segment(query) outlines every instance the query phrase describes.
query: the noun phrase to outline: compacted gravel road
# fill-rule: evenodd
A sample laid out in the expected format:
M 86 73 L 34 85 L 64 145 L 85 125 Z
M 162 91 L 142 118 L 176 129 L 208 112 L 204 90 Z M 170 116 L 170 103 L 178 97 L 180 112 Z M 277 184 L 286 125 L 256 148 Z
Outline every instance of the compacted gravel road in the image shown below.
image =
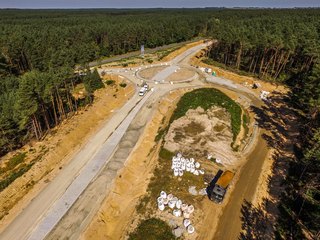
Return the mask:
M 131 151 L 137 142 L 144 127 L 150 119 L 153 105 L 164 95 L 170 91 L 179 88 L 204 86 L 204 81 L 195 80 L 189 83 L 171 84 L 157 84 L 151 83 L 152 90 L 141 97 L 136 94 L 120 109 L 114 112 L 112 117 L 87 143 L 75 156 L 66 167 L 62 169 L 58 176 L 41 192 L 32 201 L 0 235 L 0 239 L 56 239 L 77 239 L 84 230 L 98 210 L 103 200 L 107 195 L 113 180 L 124 164 Z M 239 217 L 242 202 L 244 198 L 249 199 L 253 195 L 256 188 L 256 183 L 260 174 L 260 169 L 266 154 L 266 147 L 259 132 L 253 142 L 258 141 L 259 152 L 256 147 L 250 155 L 247 164 L 243 167 L 247 173 L 242 172 L 228 203 L 225 212 L 222 216 L 217 234 L 215 239 L 229 239 L 239 233 L 241 221 Z M 205 48 L 208 44 L 201 44 L 187 50 L 168 63 L 168 67 L 157 74 L 156 79 L 164 79 L 176 70 L 180 66 L 186 66 L 189 59 L 201 49 Z M 261 101 L 248 90 L 243 87 L 225 79 L 211 77 L 206 75 L 207 81 L 217 86 L 224 87 L 248 98 L 256 105 L 261 105 Z M 105 69 L 105 71 L 121 75 L 127 78 L 136 84 L 141 83 L 141 79 L 136 76 L 137 67 L 133 69 Z M 226 238 L 222 238 L 226 232 L 231 231 Z M 189 68 L 200 73 L 198 69 L 189 66 Z M 230 230 L 230 218 L 234 220 Z M 250 173 L 250 179 L 246 176 Z M 256 157 L 260 161 L 255 161 Z

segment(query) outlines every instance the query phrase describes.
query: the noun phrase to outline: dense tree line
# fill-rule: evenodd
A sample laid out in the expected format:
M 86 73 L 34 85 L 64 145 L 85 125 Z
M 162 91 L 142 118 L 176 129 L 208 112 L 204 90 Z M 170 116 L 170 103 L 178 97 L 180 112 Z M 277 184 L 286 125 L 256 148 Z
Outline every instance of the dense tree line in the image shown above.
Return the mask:
M 96 59 L 102 56 L 107 56 L 119 54 L 140 49 L 141 44 L 145 44 L 146 47 L 154 47 L 187 40 L 199 35 L 205 24 L 205 16 L 190 11 L 186 12 L 156 11 L 106 11 L 108 10 L 100 11 L 50 11 L 1 11 L 0 22 L 1 20 L 1 32 L 0 41 L 2 61 L 2 68 L 5 68 L 6 72 L 17 73 L 22 73 L 31 69 L 37 69 L 43 71 L 62 66 L 67 66 L 72 67 L 76 64 L 83 63 Z
M 1 113 L 0 120 L 0 140 L 1 154 L 18 146 L 31 137 L 35 137 L 37 140 L 41 139 L 48 130 L 57 125 L 62 121 L 77 111 L 78 106 L 91 102 L 93 91 L 104 86 L 97 71 L 92 72 L 88 71 L 82 78 L 74 76 L 71 70 L 60 68 L 59 71 L 51 70 L 47 72 L 42 72 L 38 70 L 31 70 L 18 77 L 14 76 L 4 77 L 1 82 L 0 103 L 0 109 Z M 87 93 L 87 98 L 83 100 L 75 99 L 72 94 L 75 86 L 78 82 L 83 82 Z
M 0 155 L 19 146 L 32 137 L 39 139 L 51 128 L 59 123 L 77 110 L 78 106 L 90 102 L 92 93 L 103 85 L 97 72 L 89 73 L 82 77 L 74 77 L 74 70 L 76 65 L 83 65 L 100 57 L 121 54 L 129 51 L 138 50 L 143 43 L 147 47 L 154 47 L 187 40 L 202 34 L 206 23 L 206 17 L 195 12 L 189 11 L 136 10 L 129 11 L 125 10 L 41 10 L 0 10 L 0 21 L 0 143 Z M 90 96 L 85 102 L 77 100 L 71 94 L 76 84 L 82 82 Z
M 306 238 L 306 234 L 315 239 L 320 238 L 320 144 L 320 65 L 317 59 L 309 70 L 304 71 L 293 76 L 286 81 L 291 89 L 291 102 L 293 106 L 301 112 L 300 117 L 300 125 L 298 144 L 295 145 L 295 156 L 290 163 L 289 171 L 285 183 L 286 189 L 282 195 L 279 208 L 281 213 L 277 227 L 279 235 L 287 239 L 301 239 Z
M 265 79 L 270 79 L 279 81 L 287 79 L 290 75 L 295 74 L 310 68 L 319 55 L 320 51 L 320 46 L 319 29 L 320 25 L 319 10 L 263 10 L 257 11 L 251 10 L 235 11 L 231 11 L 223 17 L 217 16 L 211 19 L 211 23 L 210 32 L 218 41 L 214 47 L 210 51 L 209 56 L 216 61 L 231 67 L 251 73 Z
M 264 79 L 287 84 L 291 90 L 290 97 L 291 104 L 299 113 L 300 131 L 298 143 L 295 147 L 295 156 L 290 163 L 288 174 L 285 183 L 286 189 L 282 195 L 279 208 L 280 212 L 279 222 L 276 227 L 278 237 L 284 239 L 304 239 L 307 235 L 315 239 L 320 238 L 320 176 L 319 172 L 320 162 L 320 61 L 319 57 L 320 51 L 320 9 L 299 10 L 233 10 L 216 13 L 210 20 L 209 33 L 218 40 L 208 53 L 209 58 L 233 69 L 244 71 Z
M 169 9 L 148 10 L 0 10 L 0 155 L 20 146 L 33 137 L 40 139 L 49 129 L 58 124 L 77 110 L 81 105 L 90 103 L 92 94 L 97 89 L 103 86 L 97 72 L 87 71 L 87 75 L 80 77 L 74 74 L 75 66 L 84 64 L 101 57 L 125 53 L 139 49 L 141 44 L 152 47 L 188 40 L 198 36 L 209 36 L 218 40 L 208 53 L 209 58 L 227 66 L 256 75 L 261 78 L 287 84 L 291 89 L 291 102 L 302 114 L 302 125 L 300 133 L 300 144 L 296 146 L 296 158 L 291 164 L 281 205 L 281 215 L 278 226 L 279 237 L 290 239 L 301 239 L 306 228 L 313 236 L 319 235 L 320 197 L 319 187 L 320 131 L 320 64 L 319 60 L 320 46 L 320 9 L 266 10 L 191 9 L 189 10 Z M 84 100 L 75 99 L 71 94 L 77 83 L 83 83 L 88 93 L 88 98 Z

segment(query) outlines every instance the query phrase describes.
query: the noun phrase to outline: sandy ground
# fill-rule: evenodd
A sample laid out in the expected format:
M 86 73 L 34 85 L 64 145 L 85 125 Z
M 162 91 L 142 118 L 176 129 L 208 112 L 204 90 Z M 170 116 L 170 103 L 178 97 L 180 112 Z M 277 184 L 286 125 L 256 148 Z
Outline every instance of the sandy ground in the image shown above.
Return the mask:
M 157 158 L 157 148 L 153 141 L 158 129 L 163 123 L 161 122 L 164 115 L 171 116 L 167 104 L 161 103 L 162 115 L 158 110 L 155 114 L 152 121 L 147 127 L 136 150 L 132 154 L 128 160 L 126 167 L 122 171 L 116 181 L 113 192 L 107 197 L 97 215 L 92 222 L 83 235 L 83 239 L 100 239 L 104 238 L 111 239 L 120 239 L 124 238 L 128 231 L 133 230 L 129 226 L 135 214 L 135 205 L 139 202 L 139 198 L 144 195 Z M 205 212 L 199 211 L 199 223 L 196 225 L 198 234 L 196 239 L 211 239 L 215 236 L 219 239 L 231 239 L 233 238 L 222 238 L 224 232 L 215 234 L 218 224 L 228 226 L 226 222 L 220 223 L 219 220 L 221 215 L 222 221 L 238 217 L 234 215 L 241 206 L 244 196 L 254 196 L 256 188 L 251 186 L 250 182 L 250 178 L 241 176 L 247 174 L 247 169 L 251 170 L 254 179 L 259 179 L 260 172 L 255 170 L 252 164 L 259 168 L 263 166 L 264 159 L 268 156 L 269 151 L 260 137 L 258 144 L 260 144 L 262 149 L 256 148 L 248 157 L 250 164 L 244 165 L 242 170 L 236 170 L 243 175 L 236 174 L 235 178 L 231 185 L 229 191 L 233 194 L 227 194 L 226 198 L 221 205 L 215 205 L 206 198 L 202 199 L 199 203 L 199 209 L 205 209 Z M 224 92 L 230 97 L 236 100 L 247 108 L 252 104 L 248 99 L 240 98 L 238 94 L 234 92 L 220 88 Z M 241 77 L 232 73 L 228 73 L 234 81 L 239 83 L 250 82 L 247 77 Z M 229 237 L 233 234 L 237 234 L 241 222 L 237 220 L 237 224 L 231 228 Z M 281 89 L 281 87 L 266 83 L 264 90 L 268 90 Z M 231 198 L 234 199 L 240 199 L 235 206 L 226 208 Z M 144 163 L 147 167 L 141 164 L 141 159 L 144 159 Z M 250 122 L 252 128 L 254 123 Z M 257 93 L 262 89 L 257 89 Z M 250 112 L 250 116 L 254 115 Z M 258 162 L 254 161 L 258 158 Z M 241 177 L 242 181 L 238 181 Z M 175 96 L 176 99 L 180 96 Z
M 182 53 L 189 49 L 202 43 L 204 42 L 201 40 L 193 43 L 191 43 L 187 44 L 179 49 L 171 53 L 167 56 L 162 59 L 162 61 L 170 61 Z
M 136 226 L 135 207 L 139 200 L 146 192 L 147 186 L 158 158 L 158 146 L 154 141 L 158 128 L 168 123 L 162 119 L 169 120 L 177 100 L 187 91 L 183 90 L 179 90 L 173 92 L 164 99 L 161 102 L 157 107 L 157 110 L 153 116 L 151 122 L 147 125 L 145 130 L 137 147 L 128 160 L 125 168 L 119 173 L 119 177 L 116 179 L 114 187 L 111 194 L 106 198 L 100 210 L 83 235 L 81 239 L 124 239 L 127 234 Z M 218 218 L 213 216 L 220 215 L 224 206 L 226 205 L 230 196 L 227 196 L 222 205 L 213 204 L 210 200 L 205 197 L 200 198 L 196 203 L 197 209 L 193 218 L 196 222 L 197 234 L 187 239 L 206 239 L 205 233 L 209 231 L 213 234 L 212 227 L 218 223 Z M 214 174 L 218 169 L 217 165 L 212 171 Z M 233 184 L 231 184 L 230 189 L 233 189 Z M 210 211 L 206 211 L 209 207 Z M 210 221 L 210 225 L 206 224 Z M 235 93 L 234 97 L 238 96 Z
M 151 120 L 146 127 L 140 140 L 137 144 L 137 148 L 132 152 L 127 161 L 126 166 L 118 175 L 119 177 L 115 179 L 115 184 L 112 191 L 105 200 L 97 215 L 95 217 L 82 236 L 83 239 L 123 239 L 130 224 L 135 211 L 135 207 L 138 202 L 140 197 L 146 193 L 148 182 L 151 176 L 158 157 L 158 148 L 155 143 L 154 140 L 160 126 L 165 125 L 173 110 L 174 102 L 176 102 L 183 91 L 175 91 L 168 95 L 157 105 L 157 109 L 154 114 Z
M 174 91 L 169 97 L 170 101 L 164 100 L 158 107 L 151 122 L 147 126 L 135 149 L 130 156 L 125 167 L 121 172 L 115 182 L 115 186 L 105 201 L 102 207 L 82 237 L 85 239 L 121 239 L 124 235 L 128 226 L 135 212 L 135 206 L 140 196 L 143 196 L 146 190 L 147 184 L 154 168 L 157 157 L 157 149 L 153 140 L 157 133 L 158 127 L 162 125 L 163 116 L 171 114 L 172 109 L 171 105 L 180 97 Z M 48 141 L 44 143 L 58 144 L 55 149 L 49 147 L 49 157 L 45 155 L 40 163 L 35 165 L 25 176 L 21 178 L 24 181 L 16 181 L 9 188 L 14 192 L 4 196 L 8 201 L 0 202 L 2 207 L 6 207 L 8 202 L 12 204 L 15 202 L 10 198 L 18 199 L 29 191 L 29 192 L 0 224 L 2 228 L 17 213 L 16 210 L 25 206 L 40 189 L 44 187 L 47 182 L 58 173 L 58 168 L 63 166 L 70 157 L 70 148 L 75 150 L 80 148 L 80 142 L 89 137 L 91 133 L 97 129 L 100 122 L 107 118 L 112 110 L 123 103 L 129 95 L 129 91 L 120 97 L 121 88 L 117 93 L 111 91 L 95 103 L 93 107 L 72 118 L 72 124 L 70 120 L 60 126 L 56 134 L 52 138 L 57 138 L 56 142 L 48 136 Z M 238 197 L 244 194 L 241 188 L 236 188 L 239 192 L 232 191 L 232 196 L 228 196 L 221 206 L 213 205 L 208 199 L 204 199 L 202 204 L 204 209 L 208 209 L 205 214 L 203 222 L 210 223 L 197 226 L 200 232 L 199 239 L 212 239 L 219 219 L 215 216 L 220 216 L 229 199 Z M 250 79 L 255 82 L 258 81 L 248 77 L 244 77 L 216 68 L 218 76 L 227 77 L 236 82 L 243 84 L 246 82 L 251 83 Z M 265 183 L 271 163 L 268 162 L 261 165 L 266 175 L 258 176 L 259 182 Z M 282 90 L 282 87 L 259 81 L 263 87 L 254 91 L 278 89 Z M 264 151 L 260 151 L 252 153 L 252 158 L 258 157 L 262 163 L 268 153 Z M 32 177 L 36 184 L 30 191 L 23 188 Z M 265 192 L 261 187 L 253 199 L 258 203 L 260 198 Z M 227 210 L 226 216 L 232 216 L 236 210 L 232 209 Z M 105 99 L 104 104 L 99 105 L 96 109 L 91 111 L 97 103 Z M 97 121 L 97 125 L 93 124 L 85 124 L 85 120 Z M 238 183 L 245 188 L 249 186 L 247 181 Z M 41 149 L 41 145 L 37 143 L 32 146 Z M 232 226 L 232 232 L 237 231 L 237 226 Z M 0 195 L 0 201 L 3 199 L 4 190 Z M 117 99 L 113 98 L 113 94 L 117 94 Z M 250 188 L 248 194 L 254 194 Z M 205 66 L 204 64 L 197 62 L 201 66 Z M 128 86 L 124 91 L 130 90 Z M 21 194 L 17 189 L 22 189 Z M 221 237 L 225 233 L 219 233 Z M 61 158 L 56 156 L 63 156 L 63 160 Z M 189 48 L 188 47 L 180 52 L 182 52 Z M 95 115 L 93 119 L 89 117 Z M 16 182 L 21 182 L 18 186 Z M 232 184 L 231 189 L 235 186 Z M 70 126 L 63 128 L 69 124 Z M 140 161 L 144 158 L 144 162 Z M 236 180 L 240 176 L 236 176 Z
M 190 64 L 201 67 L 210 68 L 214 71 L 215 71 L 218 77 L 229 79 L 236 83 L 244 85 L 251 89 L 250 85 L 254 83 L 260 83 L 261 87 L 257 89 L 252 89 L 253 92 L 257 92 L 258 93 L 262 90 L 268 91 L 270 92 L 274 91 L 287 92 L 287 90 L 284 86 L 269 82 L 264 81 L 251 77 L 247 76 L 243 76 L 223 69 L 218 67 L 206 64 L 202 62 L 202 58 L 200 58 L 195 57 L 201 55 L 199 54 L 197 55 L 191 59 Z
M 177 70 L 178 71 L 172 74 L 166 78 L 166 81 L 174 81 L 172 82 L 178 81 L 182 81 L 188 79 L 190 79 L 195 76 L 196 73 L 195 72 L 185 68 L 181 68 Z
M 29 155 L 29 160 L 36 158 L 44 151 L 41 149 L 47 149 L 46 153 L 38 161 L 28 172 L 21 177 L 17 179 L 8 187 L 0 193 L 0 199 L 1 213 L 7 214 L 1 221 L 0 230 L 2 231 L 7 224 L 13 220 L 24 206 L 26 206 L 46 184 L 58 174 L 60 169 L 65 165 L 72 156 L 90 137 L 111 114 L 116 109 L 120 107 L 131 97 L 134 92 L 134 86 L 127 81 L 128 85 L 125 89 L 118 86 L 106 86 L 106 88 L 100 90 L 95 93 L 96 98 L 92 106 L 87 107 L 71 118 L 65 121 L 59 126 L 54 129 L 51 134 L 48 134 L 44 140 L 40 142 L 35 142 L 28 145 L 19 150 L 29 152 L 31 148 L 33 153 Z M 3 158 L 8 160 L 8 155 Z M 121 82 L 115 79 L 117 84 Z M 111 77 L 105 76 L 109 79 Z
M 146 53 L 144 57 L 135 57 L 127 59 L 124 61 L 115 62 L 102 65 L 102 67 L 111 67 L 116 68 L 131 67 L 138 67 L 142 65 L 147 65 L 154 64 L 171 61 L 173 59 L 177 56 L 189 49 L 202 43 L 203 41 L 201 40 L 199 41 L 187 44 L 170 53 L 166 56 L 160 60 L 159 59 L 159 55 L 162 55 L 160 50 L 160 54 L 156 52 L 157 53 L 151 54 L 147 54 Z
M 270 222 L 274 222 L 278 213 L 277 207 L 272 207 L 277 200 L 275 197 L 281 195 L 282 187 L 279 180 L 276 184 L 272 183 L 273 188 L 272 190 L 272 194 L 270 194 L 270 179 L 272 179 L 274 174 L 274 167 L 275 161 L 273 156 L 276 152 L 274 148 L 270 148 L 268 152 L 264 151 L 263 155 L 265 160 L 261 163 L 261 174 L 257 178 L 257 186 L 258 186 L 252 194 L 252 198 L 248 200 L 252 203 L 254 207 L 261 210 L 270 219 L 274 219 Z M 230 79 L 249 88 L 258 94 L 261 90 L 265 90 L 271 92 L 271 98 L 274 91 L 282 94 L 286 94 L 288 90 L 285 86 L 274 84 L 269 82 L 265 82 L 254 78 L 246 76 L 242 76 L 217 67 L 205 64 L 201 62 L 201 58 L 194 57 L 192 60 L 192 64 L 196 66 L 208 67 L 212 69 L 217 72 L 217 76 Z M 222 238 L 222 237 L 226 238 L 226 235 L 220 232 L 215 235 L 216 240 Z M 251 85 L 254 83 L 260 83 L 261 87 L 257 89 L 251 89 Z M 284 127 L 285 125 L 282 120 L 279 118 L 274 120 Z M 266 211 L 265 204 L 267 202 L 274 203 L 268 205 L 268 212 Z M 249 111 L 249 114 L 253 120 L 255 115 Z M 266 226 L 272 233 L 272 225 Z M 270 135 L 270 131 L 266 131 L 266 135 Z M 289 140 L 281 139 L 282 142 L 286 142 Z M 227 215 L 232 213 L 227 211 L 225 214 Z M 237 230 L 230 231 L 236 234 Z M 274 115 L 270 117 L 274 119 Z M 257 154 L 261 155 L 261 151 Z M 241 170 L 245 172 L 245 169 Z M 238 195 L 241 193 L 235 193 Z
M 172 152 L 181 152 L 184 154 L 190 155 L 196 158 L 200 157 L 204 157 L 210 154 L 215 158 L 221 160 L 222 164 L 226 166 L 237 166 L 239 157 L 233 150 L 231 147 L 232 139 L 233 135 L 231 129 L 231 118 L 229 113 L 225 109 L 217 107 L 213 107 L 205 111 L 200 106 L 196 109 L 189 109 L 184 116 L 172 122 L 168 131 L 165 137 L 165 142 L 164 147 Z
M 155 66 L 157 67 L 152 67 L 145 69 L 141 70 L 139 73 L 139 75 L 143 78 L 151 80 L 155 75 L 167 67 L 165 66 Z

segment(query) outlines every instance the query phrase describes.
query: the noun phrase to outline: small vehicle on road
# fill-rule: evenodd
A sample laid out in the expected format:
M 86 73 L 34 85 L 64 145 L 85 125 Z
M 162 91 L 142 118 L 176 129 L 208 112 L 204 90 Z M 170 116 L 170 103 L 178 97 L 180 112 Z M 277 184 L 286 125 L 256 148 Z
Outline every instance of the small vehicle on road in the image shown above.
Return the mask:
M 216 182 L 212 190 L 209 194 L 209 199 L 217 203 L 221 203 L 222 202 L 227 191 L 227 189 L 234 176 L 234 173 L 228 170 L 227 170 L 221 174 L 221 172 L 220 171 L 220 176 Z
M 148 84 L 144 83 L 143 84 L 139 92 L 139 96 L 144 96 L 144 94 L 148 91 L 149 87 Z
M 142 87 L 139 92 L 139 96 L 144 96 L 145 92 L 146 94 L 147 89 L 143 87 Z

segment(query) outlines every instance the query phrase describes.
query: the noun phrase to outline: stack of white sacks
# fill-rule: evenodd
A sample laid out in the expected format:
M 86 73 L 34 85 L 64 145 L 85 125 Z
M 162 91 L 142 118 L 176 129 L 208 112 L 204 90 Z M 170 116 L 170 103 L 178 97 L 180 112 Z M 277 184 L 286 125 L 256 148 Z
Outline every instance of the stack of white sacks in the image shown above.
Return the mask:
M 177 155 L 172 158 L 172 167 L 171 167 L 173 170 L 174 176 L 183 176 L 184 171 L 186 171 L 194 174 L 195 175 L 204 174 L 204 170 L 203 169 L 199 169 L 200 167 L 200 163 L 195 161 L 193 158 L 187 159 L 189 158 L 184 158 L 181 153 L 178 153 Z
M 189 234 L 192 234 L 195 230 L 195 229 L 191 223 L 190 218 L 189 220 L 190 216 L 194 211 L 194 206 L 183 203 L 181 200 L 174 196 L 175 195 L 169 194 L 167 196 L 167 192 L 161 191 L 160 195 L 157 200 L 158 204 L 158 210 L 163 211 L 167 205 L 172 211 L 173 209 L 172 213 L 174 216 L 179 217 L 183 216 L 184 220 L 183 222 L 184 226 Z
M 270 93 L 270 92 L 262 90 L 260 94 L 260 98 L 263 100 L 267 100 L 267 98 Z

